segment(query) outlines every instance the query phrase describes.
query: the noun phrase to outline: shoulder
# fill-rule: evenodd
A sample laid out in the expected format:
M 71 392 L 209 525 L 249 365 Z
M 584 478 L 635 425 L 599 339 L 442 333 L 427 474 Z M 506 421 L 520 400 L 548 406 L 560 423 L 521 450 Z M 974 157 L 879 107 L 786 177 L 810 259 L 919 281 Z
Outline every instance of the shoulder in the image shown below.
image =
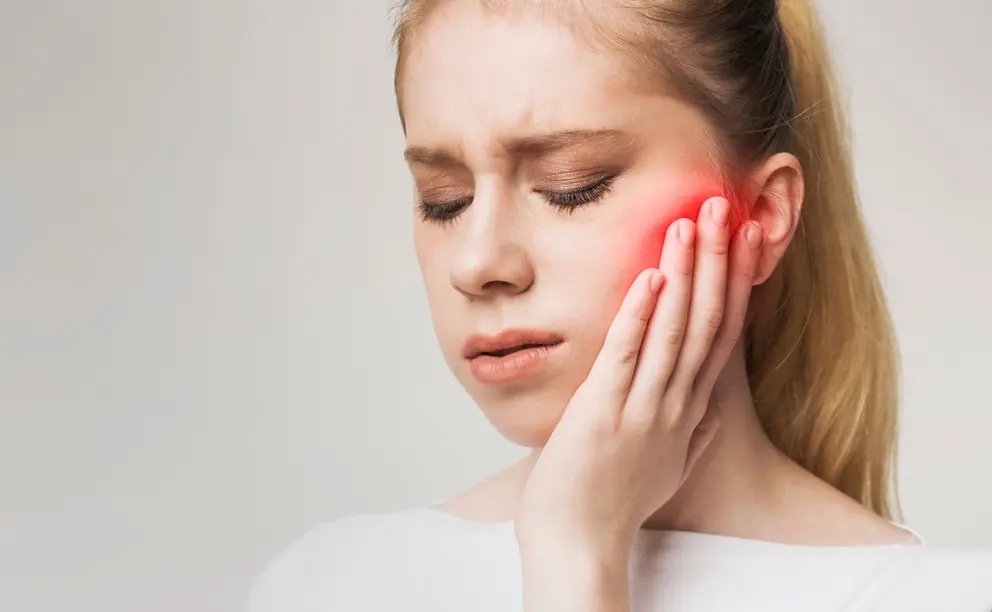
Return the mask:
M 392 513 L 356 515 L 315 526 L 273 559 L 254 583 L 249 593 L 246 612 L 304 612 L 334 610 L 392 609 L 401 597 L 409 597 L 418 584 L 416 554 L 427 538 L 414 510 Z

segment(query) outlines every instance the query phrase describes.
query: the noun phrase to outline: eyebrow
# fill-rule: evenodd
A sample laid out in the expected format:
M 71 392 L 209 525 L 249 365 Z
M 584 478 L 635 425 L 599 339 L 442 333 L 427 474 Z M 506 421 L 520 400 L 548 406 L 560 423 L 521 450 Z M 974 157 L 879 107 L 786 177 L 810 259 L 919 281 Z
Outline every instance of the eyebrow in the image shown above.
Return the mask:
M 573 147 L 589 147 L 597 150 L 606 149 L 614 152 L 632 149 L 636 143 L 635 136 L 625 131 L 612 129 L 600 130 L 567 130 L 531 136 L 499 139 L 496 148 L 504 155 L 519 157 L 539 157 Z M 408 162 L 434 166 L 451 166 L 461 164 L 458 156 L 449 149 L 413 146 L 406 149 L 404 156 Z

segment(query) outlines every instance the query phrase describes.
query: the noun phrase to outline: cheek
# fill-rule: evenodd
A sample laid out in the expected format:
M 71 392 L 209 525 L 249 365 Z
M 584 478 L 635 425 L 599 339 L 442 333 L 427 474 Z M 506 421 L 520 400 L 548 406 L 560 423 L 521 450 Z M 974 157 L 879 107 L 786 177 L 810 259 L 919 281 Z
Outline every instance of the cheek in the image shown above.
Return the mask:
M 703 204 L 712 192 L 691 195 L 674 198 L 670 195 L 658 197 L 639 207 L 624 219 L 622 232 L 627 238 L 617 261 L 622 271 L 621 280 L 623 287 L 620 300 L 626 292 L 635 278 L 642 270 L 658 266 L 669 228 L 676 221 L 685 218 L 695 221 Z
M 697 223 L 703 204 L 710 198 L 722 195 L 720 188 L 714 184 L 700 181 L 700 185 L 686 187 L 679 191 L 671 190 L 648 201 L 645 205 L 638 207 L 624 220 L 625 226 L 622 232 L 631 238 L 622 255 L 628 288 L 639 272 L 647 268 L 658 266 L 668 231 L 672 224 L 681 219 L 688 219 Z M 732 206 L 730 225 L 731 237 L 737 230 L 743 221 L 743 216 Z M 736 198 L 730 197 L 732 203 Z
M 590 247 L 586 252 L 592 256 L 573 261 L 568 270 L 568 278 L 583 310 L 581 317 L 584 348 L 583 353 L 591 364 L 635 278 L 645 269 L 658 266 L 667 230 L 676 221 L 683 218 L 695 220 L 702 205 L 716 191 L 712 189 L 674 197 L 670 188 L 666 194 L 645 200 L 629 209 L 623 216 L 607 227 L 601 227 L 600 235 L 591 235 L 586 238 Z
M 685 218 L 695 221 L 706 198 L 705 196 L 684 199 L 676 202 L 667 202 L 646 208 L 640 215 L 629 220 L 630 225 L 626 232 L 633 237 L 631 250 L 627 253 L 632 269 L 635 269 L 634 276 L 642 269 L 658 266 L 669 228 L 675 221 Z

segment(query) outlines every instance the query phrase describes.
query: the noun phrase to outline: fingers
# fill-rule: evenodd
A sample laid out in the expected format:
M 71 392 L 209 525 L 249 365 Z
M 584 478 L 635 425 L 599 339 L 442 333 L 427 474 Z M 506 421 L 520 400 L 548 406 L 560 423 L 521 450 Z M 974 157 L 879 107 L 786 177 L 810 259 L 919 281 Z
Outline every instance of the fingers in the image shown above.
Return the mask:
M 640 353 L 646 327 L 655 308 L 659 291 L 663 281 L 661 273 L 656 269 L 648 269 L 641 272 L 628 291 L 608 332 L 603 345 L 592 367 L 586 383 L 598 389 L 603 389 L 612 397 L 618 397 L 622 402 L 627 396 Z
M 721 371 L 739 339 L 744 327 L 751 293 L 759 259 L 762 234 L 760 225 L 753 220 L 742 226 L 733 242 L 730 258 L 730 267 L 725 310 L 722 323 L 709 352 L 696 377 L 695 391 L 698 395 L 708 397 Z
M 696 247 L 696 272 L 693 284 L 685 342 L 669 387 L 681 397 L 688 397 L 697 374 L 710 349 L 723 320 L 726 297 L 729 242 L 729 224 L 730 212 L 729 203 L 725 198 L 717 197 L 708 200 L 702 208 L 699 217 Z
M 631 417 L 650 419 L 660 408 L 660 404 L 671 374 L 675 367 L 685 334 L 694 265 L 693 246 L 695 239 L 695 225 L 689 219 L 681 219 L 670 226 L 666 234 L 661 260 L 660 269 L 665 278 L 665 287 L 649 323 L 640 360 L 631 386 L 628 403 L 625 409 Z

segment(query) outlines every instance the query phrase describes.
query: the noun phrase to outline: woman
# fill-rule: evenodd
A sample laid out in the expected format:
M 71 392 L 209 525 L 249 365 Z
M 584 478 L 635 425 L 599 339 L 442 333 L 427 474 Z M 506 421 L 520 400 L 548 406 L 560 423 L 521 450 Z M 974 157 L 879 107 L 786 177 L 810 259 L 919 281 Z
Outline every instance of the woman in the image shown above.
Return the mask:
M 398 20 L 396 90 L 416 192 L 415 242 L 440 346 L 454 374 L 504 437 L 535 450 L 528 458 L 436 507 L 349 518 L 316 528 L 272 563 L 251 593 L 251 611 L 390 610 L 660 611 L 665 610 L 988 610 L 992 608 L 992 564 L 985 555 L 935 550 L 895 521 L 890 487 L 896 430 L 896 357 L 890 323 L 859 212 L 830 71 L 814 12 L 800 0 L 644 0 L 636 2 L 523 2 L 407 0 Z

